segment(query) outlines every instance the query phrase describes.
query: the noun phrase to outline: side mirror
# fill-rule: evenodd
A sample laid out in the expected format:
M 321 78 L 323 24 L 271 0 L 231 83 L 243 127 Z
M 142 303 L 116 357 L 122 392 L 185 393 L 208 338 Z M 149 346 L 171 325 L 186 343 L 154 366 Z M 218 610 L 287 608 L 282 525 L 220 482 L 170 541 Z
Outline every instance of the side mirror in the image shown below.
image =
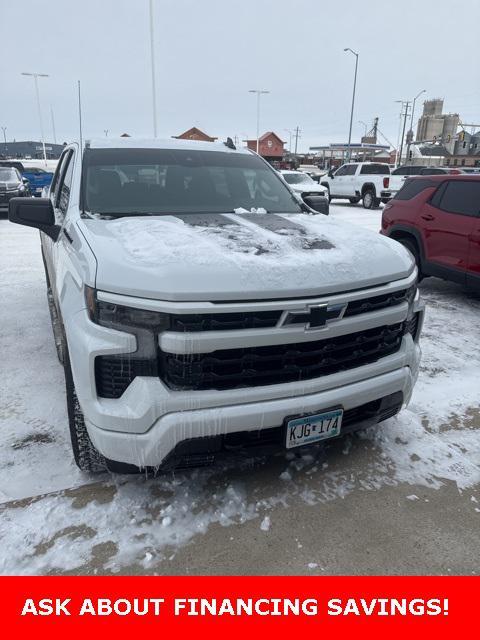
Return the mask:
M 333 169 L 330 169 L 328 173 L 328 177 L 332 179 L 334 178 L 334 173 Z
M 328 205 L 328 199 L 324 196 L 320 194 L 316 195 L 311 195 L 305 196 L 303 200 L 306 205 L 311 209 L 312 209 L 316 212 L 321 213 L 328 215 L 329 206 Z
M 9 203 L 9 220 L 11 222 L 39 229 L 56 241 L 60 230 L 60 226 L 56 225 L 53 207 L 49 198 L 31 198 L 19 197 L 17 198 L 12 198 Z
M 24 185 L 30 184 L 29 183 L 29 182 L 28 178 L 24 177 L 22 177 L 22 181 Z

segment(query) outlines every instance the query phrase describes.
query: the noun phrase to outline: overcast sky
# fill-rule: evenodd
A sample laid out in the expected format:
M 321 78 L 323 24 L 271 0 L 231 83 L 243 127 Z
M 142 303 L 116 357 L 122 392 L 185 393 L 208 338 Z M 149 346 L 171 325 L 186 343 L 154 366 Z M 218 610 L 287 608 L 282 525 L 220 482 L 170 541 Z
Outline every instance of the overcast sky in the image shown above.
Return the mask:
M 426 97 L 444 97 L 446 111 L 459 112 L 463 122 L 480 123 L 480 0 L 473 0 L 235 0 L 154 0 L 159 136 L 177 135 L 194 124 L 214 136 L 256 137 L 256 98 L 247 91 L 255 87 L 271 90 L 262 100 L 261 131 L 274 130 L 288 141 L 287 129 L 301 128 L 300 151 L 311 145 L 347 141 L 355 57 L 343 51 L 346 46 L 360 52 L 353 139 L 358 141 L 364 129 L 359 120 L 369 123 L 378 115 L 380 129 L 393 144 L 397 143 L 400 107 L 394 100 L 411 99 L 422 89 L 427 89 Z M 51 106 L 54 113 L 58 142 L 78 138 L 77 79 L 81 80 L 85 138 L 103 136 L 106 128 L 113 137 L 125 132 L 143 137 L 152 135 L 148 0 L 0 0 L 1 45 L 0 64 L 0 126 L 7 126 L 7 139 L 39 139 L 39 126 L 32 79 L 20 75 L 22 71 L 48 73 L 51 77 L 38 81 L 47 139 L 52 141 Z

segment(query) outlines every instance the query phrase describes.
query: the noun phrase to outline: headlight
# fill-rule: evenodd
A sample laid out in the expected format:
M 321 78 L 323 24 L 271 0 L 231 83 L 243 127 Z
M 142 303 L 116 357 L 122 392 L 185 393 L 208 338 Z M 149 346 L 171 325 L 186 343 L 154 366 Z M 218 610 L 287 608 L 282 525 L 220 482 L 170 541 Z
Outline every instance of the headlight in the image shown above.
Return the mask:
M 412 306 L 414 301 L 419 298 L 419 293 L 417 284 L 416 281 L 414 285 L 413 285 L 407 290 L 406 299 L 410 307 Z
M 108 328 L 129 333 L 135 335 L 137 344 L 137 351 L 130 357 L 143 358 L 155 358 L 157 350 L 157 334 L 170 328 L 170 322 L 171 318 L 168 314 L 114 304 L 98 300 L 94 289 L 85 285 L 85 298 L 89 317 L 92 322 Z

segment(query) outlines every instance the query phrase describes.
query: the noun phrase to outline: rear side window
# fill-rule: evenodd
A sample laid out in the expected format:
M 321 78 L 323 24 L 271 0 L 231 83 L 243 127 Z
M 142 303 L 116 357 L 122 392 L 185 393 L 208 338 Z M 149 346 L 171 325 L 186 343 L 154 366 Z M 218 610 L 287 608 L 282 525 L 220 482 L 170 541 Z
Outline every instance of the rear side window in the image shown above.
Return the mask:
M 401 200 L 409 200 L 415 197 L 425 189 L 436 186 L 437 183 L 431 180 L 425 179 L 406 179 L 402 187 L 394 197 L 394 199 Z
M 448 173 L 444 170 L 439 168 L 426 168 L 421 170 L 421 175 L 438 175 Z
M 360 174 L 367 175 L 390 175 L 390 170 L 388 164 L 377 163 L 379 164 L 367 164 L 363 165 L 361 169 Z
M 471 216 L 480 216 L 480 181 L 456 181 L 452 180 L 447 182 L 437 197 L 433 198 L 431 204 L 444 211 L 457 214 Z

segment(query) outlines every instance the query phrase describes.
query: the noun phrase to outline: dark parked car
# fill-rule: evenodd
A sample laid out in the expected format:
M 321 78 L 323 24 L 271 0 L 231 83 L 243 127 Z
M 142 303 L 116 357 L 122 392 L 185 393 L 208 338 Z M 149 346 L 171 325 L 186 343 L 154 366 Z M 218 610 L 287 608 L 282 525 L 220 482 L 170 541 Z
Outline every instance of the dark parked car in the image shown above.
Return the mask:
M 22 177 L 19 171 L 15 167 L 9 166 L 0 166 L 0 210 L 7 210 L 11 198 L 17 197 L 30 196 L 27 180 Z
M 454 174 L 438 174 L 410 178 L 406 180 L 403 187 L 383 209 L 381 233 L 397 240 L 409 249 L 415 257 L 421 276 L 436 276 L 457 282 L 480 292 L 480 175 Z

